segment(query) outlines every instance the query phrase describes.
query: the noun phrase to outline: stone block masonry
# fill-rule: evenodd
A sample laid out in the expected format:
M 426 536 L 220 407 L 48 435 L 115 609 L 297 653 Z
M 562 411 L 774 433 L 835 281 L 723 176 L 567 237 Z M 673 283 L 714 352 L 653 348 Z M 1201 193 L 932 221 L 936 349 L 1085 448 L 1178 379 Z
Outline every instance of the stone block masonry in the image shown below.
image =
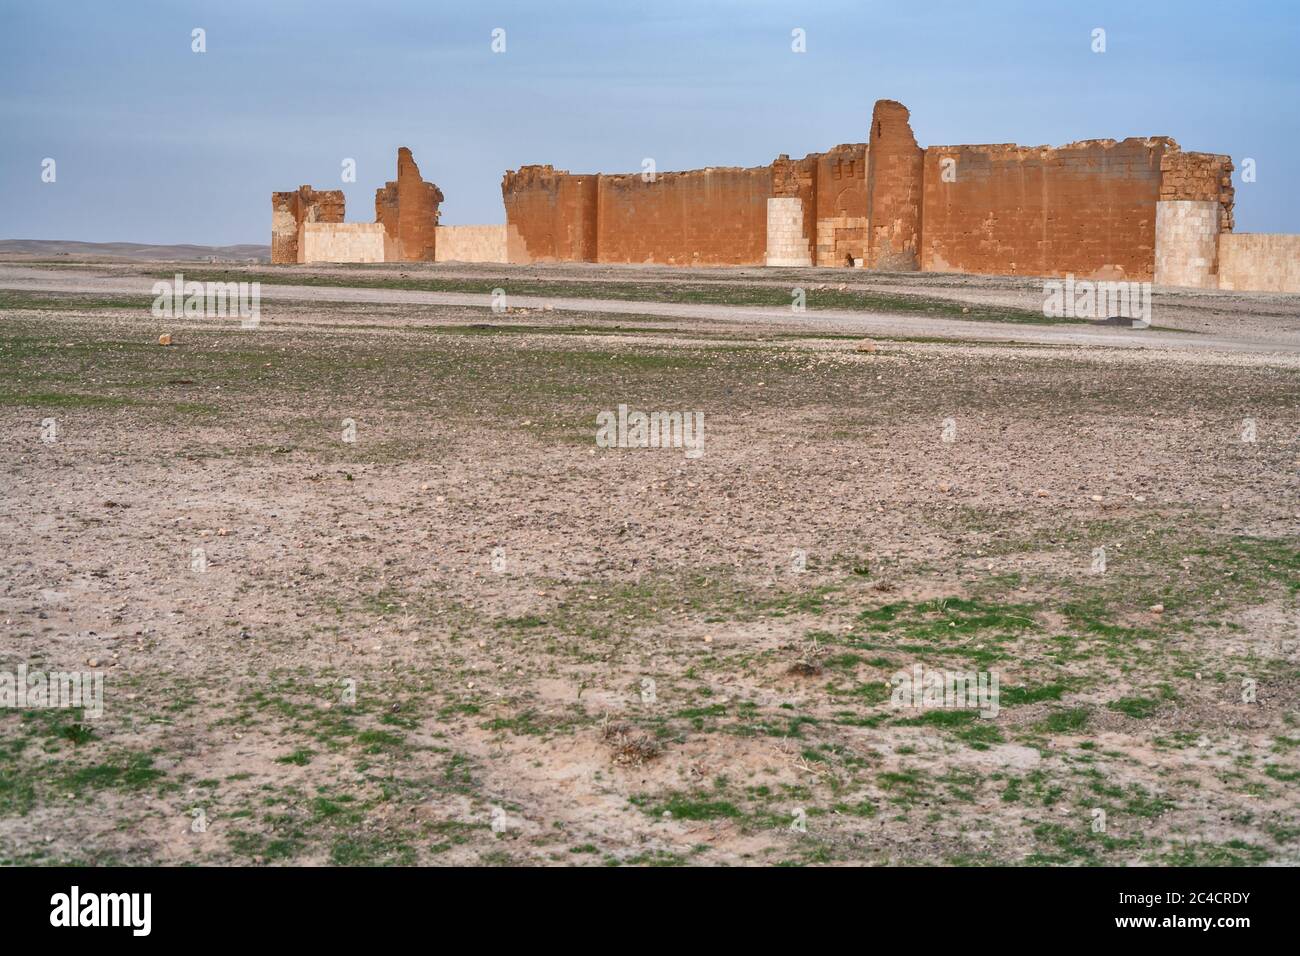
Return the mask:
M 383 225 L 378 223 L 327 223 L 316 222 L 303 224 L 299 236 L 298 262 L 349 263 L 375 263 L 385 261 L 385 231 Z
M 1156 207 L 1156 254 L 1153 280 L 1156 285 L 1212 289 L 1218 287 L 1217 263 L 1220 228 L 1220 208 L 1218 202 L 1179 200 L 1157 202 Z
M 921 237 L 924 152 L 917 144 L 909 123 L 909 111 L 900 103 L 890 100 L 880 100 L 874 106 L 868 152 L 869 160 L 866 179 L 867 245 L 865 263 L 868 268 L 890 271 L 914 271 L 920 268 L 919 253 Z
M 1174 144 L 1166 138 L 1134 139 L 1090 140 L 1059 147 L 1000 145 L 930 147 L 925 152 L 921 268 L 925 270 L 1022 275 L 1062 276 L 1067 274 L 1104 279 L 1151 280 L 1153 270 L 1157 203 L 1162 153 Z
M 441 226 L 437 227 L 436 262 L 489 262 L 502 263 L 507 262 L 507 228 L 503 225 L 464 225 L 460 226 Z
M 1219 235 L 1219 288 L 1227 290 L 1287 293 L 1300 293 L 1300 234 L 1245 234 L 1223 233 Z
M 772 197 L 767 200 L 767 241 L 765 262 L 767 266 L 812 266 L 809 238 L 804 234 L 805 222 L 801 199 L 794 197 Z
M 863 266 L 882 271 L 939 271 L 1167 282 L 1212 288 L 1218 285 L 1220 244 L 1233 230 L 1232 164 L 1227 156 L 1185 151 L 1167 136 L 1088 140 L 1055 147 L 1005 144 L 920 147 L 916 142 L 905 105 L 882 99 L 874 105 L 867 144 L 846 144 L 796 160 L 782 154 L 768 167 L 720 167 L 659 174 L 649 183 L 636 174 L 572 174 L 546 166 L 527 166 L 506 173 L 502 186 L 507 223 L 508 260 L 512 262 L 565 261 L 699 265 Z
M 807 266 L 815 263 L 842 266 L 863 257 L 865 240 L 865 145 L 849 144 L 793 161 L 782 155 L 768 167 L 713 167 L 685 172 L 660 172 L 651 181 L 638 174 L 571 174 L 548 165 L 526 166 L 506 173 L 502 183 L 510 262 L 583 261 L 605 263 L 650 263 L 693 266 L 766 264 L 769 258 L 769 200 L 793 200 L 770 208 L 799 212 L 798 234 L 788 217 L 773 213 L 790 233 L 776 238 L 771 255 Z M 783 242 L 791 245 L 778 253 Z
M 1219 256 L 1220 236 L 1232 231 L 1234 196 L 1231 177 L 1233 166 L 1228 156 L 1203 153 L 1187 153 L 1174 148 L 1166 151 L 1161 159 L 1161 178 L 1158 203 L 1154 279 L 1155 284 L 1210 289 L 1219 288 Z

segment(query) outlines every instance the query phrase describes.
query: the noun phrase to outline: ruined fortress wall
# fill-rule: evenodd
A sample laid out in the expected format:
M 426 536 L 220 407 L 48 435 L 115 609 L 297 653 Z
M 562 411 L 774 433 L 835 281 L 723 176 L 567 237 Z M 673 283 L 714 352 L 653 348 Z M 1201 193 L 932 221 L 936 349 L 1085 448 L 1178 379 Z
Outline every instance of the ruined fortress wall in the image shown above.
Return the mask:
M 305 184 L 297 190 L 272 193 L 272 264 L 292 264 L 300 261 L 299 239 L 300 229 L 304 223 L 341 223 L 344 218 L 344 193 L 340 190 L 318 191 Z
M 867 243 L 865 264 L 867 268 L 895 271 L 914 271 L 921 267 L 918 252 L 922 233 L 923 151 L 917 144 L 909 123 L 909 111 L 897 101 L 882 100 L 875 103 L 867 155 L 869 159 L 866 175 Z
M 1087 141 L 1056 148 L 1007 145 L 929 147 L 924 154 L 921 265 L 923 270 L 1056 276 L 1072 273 L 1081 277 L 1151 279 L 1155 256 L 1156 206 L 1161 184 L 1161 160 L 1166 149 L 1177 145 L 1160 136 L 1152 139 L 1131 138 L 1118 143 L 1110 140 Z M 954 159 L 952 182 L 943 177 L 943 159 Z
M 437 226 L 436 261 L 475 262 L 490 262 L 503 263 L 508 262 L 507 226 L 502 225 Z
M 507 172 L 501 184 L 507 224 L 508 261 L 514 263 L 565 261 L 596 261 L 597 175 L 576 175 L 548 166 L 534 165 Z
M 506 173 L 502 186 L 507 222 L 509 262 L 570 261 L 688 265 L 760 265 L 769 259 L 841 266 L 864 257 L 866 229 L 865 144 L 849 144 L 796 161 L 782 155 L 770 166 L 746 168 L 731 167 L 660 173 L 648 182 L 639 174 L 573 175 L 549 166 L 526 166 Z M 797 200 L 777 205 L 783 234 L 770 244 L 768 199 Z M 787 218 L 796 207 L 802 224 L 791 226 Z
M 1165 151 L 1161 161 L 1161 182 L 1158 201 L 1154 280 L 1156 284 L 1200 288 L 1219 288 L 1220 236 L 1232 231 L 1234 194 L 1231 179 L 1233 167 L 1230 156 L 1183 151 L 1171 148 Z
M 813 235 L 815 246 L 815 264 L 819 266 L 840 267 L 862 263 L 866 256 L 867 234 L 867 144 L 840 145 L 825 153 L 815 155 L 815 201 Z
M 409 148 L 401 147 L 398 152 L 398 177 L 376 191 L 375 205 L 377 222 L 383 225 L 386 234 L 385 261 L 435 261 L 439 207 L 444 198 L 437 186 L 423 179 Z
M 1221 233 L 1218 238 L 1218 287 L 1225 290 L 1300 293 L 1300 234 L 1247 234 Z
M 299 262 L 370 263 L 383 262 L 385 255 L 385 231 L 383 225 L 378 223 L 313 222 L 303 224 L 299 230 Z
M 652 263 L 676 265 L 762 265 L 766 255 L 767 200 L 771 194 L 771 167 L 748 168 L 713 168 L 684 172 L 659 173 L 652 182 L 644 182 L 640 174 L 600 176 L 598 187 L 596 261 L 607 263 Z

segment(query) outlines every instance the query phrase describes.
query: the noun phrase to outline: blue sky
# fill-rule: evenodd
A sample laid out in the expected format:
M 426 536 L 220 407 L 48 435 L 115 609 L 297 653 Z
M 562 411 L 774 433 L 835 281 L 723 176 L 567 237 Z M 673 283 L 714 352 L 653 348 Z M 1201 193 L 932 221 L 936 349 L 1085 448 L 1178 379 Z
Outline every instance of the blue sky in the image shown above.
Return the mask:
M 1294 0 L 1081 2 L 1000 0 L 798 3 L 757 0 L 537 3 L 132 0 L 79 2 L 0 0 L 0 237 L 215 244 L 269 241 L 270 192 L 305 184 L 346 190 L 349 221 L 372 221 L 374 189 L 394 175 L 397 146 L 411 146 L 424 174 L 443 189 L 446 224 L 503 222 L 500 176 L 523 163 L 547 163 L 576 172 L 640 170 L 643 157 L 654 157 L 659 170 L 768 163 L 781 152 L 797 156 L 865 138 L 873 100 L 893 97 L 907 104 L 921 145 L 1010 142 L 1054 145 L 1085 138 L 1170 134 L 1185 147 L 1256 159 L 1257 182 L 1237 185 L 1237 231 L 1300 233 L 1300 4 Z M 207 53 L 191 53 L 191 29 L 206 29 Z M 807 31 L 807 53 L 791 53 L 791 29 Z M 341 162 L 356 159 L 357 183 L 340 183 Z M 57 161 L 57 182 L 41 183 L 41 162 Z M 1106 29 L 1107 51 L 1092 53 L 1091 31 Z M 506 30 L 506 53 L 491 52 L 491 31 Z

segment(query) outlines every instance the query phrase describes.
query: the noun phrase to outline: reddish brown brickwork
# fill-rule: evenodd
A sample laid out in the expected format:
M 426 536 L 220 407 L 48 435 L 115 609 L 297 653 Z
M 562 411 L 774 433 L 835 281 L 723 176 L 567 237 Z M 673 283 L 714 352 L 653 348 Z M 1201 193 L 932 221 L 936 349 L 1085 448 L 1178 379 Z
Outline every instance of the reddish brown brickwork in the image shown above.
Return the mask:
M 882 99 L 875 104 L 868 148 L 869 163 L 866 185 L 868 227 L 866 261 L 867 268 L 896 271 L 916 270 L 919 266 L 918 255 L 922 224 L 922 173 L 924 152 L 917 144 L 909 123 L 909 112 L 901 103 Z
M 716 168 L 677 173 L 660 173 L 648 183 L 638 174 L 600 176 L 598 185 L 596 261 L 606 263 L 654 263 L 678 265 L 763 264 L 766 251 L 766 202 L 772 192 L 770 167 Z
M 1154 265 L 1156 203 L 1160 189 L 1162 155 L 1177 144 L 1165 137 L 1085 141 L 1056 148 L 1007 145 L 932 147 L 925 150 L 921 266 L 924 270 L 1053 276 L 1068 274 L 1106 278 L 1151 279 Z M 943 160 L 954 160 L 947 168 L 953 181 L 945 181 Z
M 386 234 L 385 247 L 385 261 L 435 261 L 435 253 L 439 206 L 445 197 L 435 184 L 423 180 L 409 148 L 401 147 L 398 151 L 398 177 L 375 192 L 376 221 L 384 225 Z
M 661 172 L 648 181 L 640 174 L 573 174 L 541 164 L 506 172 L 501 184 L 507 224 L 501 233 L 456 253 L 476 259 L 503 255 L 511 263 L 574 261 L 684 265 L 862 266 L 866 268 L 1149 280 L 1158 272 L 1171 282 L 1212 287 L 1217 283 L 1218 237 L 1233 230 L 1232 164 L 1228 156 L 1184 152 L 1168 137 L 1084 141 L 1059 147 L 1023 147 L 1011 144 L 920 148 L 915 139 L 906 107 L 890 99 L 874 105 L 867 144 L 846 144 L 796 160 L 782 154 L 770 166 Z M 389 261 L 435 261 L 441 191 L 422 177 L 408 148 L 398 152 L 398 177 L 376 192 L 376 219 L 384 228 L 384 258 Z M 303 188 L 273 195 L 273 262 L 298 261 L 303 223 L 343 221 L 343 194 Z M 371 254 L 359 244 L 330 245 L 336 256 Z
M 819 266 L 851 266 L 865 259 L 867 240 L 867 147 L 864 143 L 838 146 L 823 154 L 817 154 L 816 173 L 816 199 L 815 264 Z
M 865 238 L 865 146 L 848 145 L 793 161 L 782 155 L 770 166 L 746 168 L 729 167 L 657 174 L 653 181 L 645 181 L 640 173 L 575 175 L 549 166 L 526 166 L 506 174 L 501 184 L 508 228 L 508 254 L 511 262 L 572 261 L 690 265 L 762 265 L 766 254 L 767 200 L 772 197 L 794 197 L 802 199 L 806 238 L 817 243 L 817 262 L 837 266 L 862 257 Z
M 574 176 L 548 166 L 525 166 L 505 174 L 502 185 L 507 225 L 507 247 L 509 262 L 596 261 L 596 230 L 597 176 Z
M 342 223 L 344 218 L 344 194 L 341 190 L 317 191 L 307 184 L 294 191 L 272 193 L 273 220 L 272 225 L 272 264 L 292 264 L 298 261 L 300 227 L 304 222 Z
M 1163 154 L 1161 165 L 1161 183 L 1159 197 L 1160 201 L 1191 201 L 1218 202 L 1221 208 L 1219 229 L 1223 232 L 1231 232 L 1234 226 L 1233 212 L 1235 191 L 1232 185 L 1232 173 L 1235 168 L 1229 156 L 1196 152 L 1184 152 L 1174 146 Z
M 376 222 L 384 226 L 384 261 L 435 261 L 436 242 L 439 206 L 444 196 L 435 185 L 424 181 L 409 149 L 403 146 L 398 152 L 398 179 L 376 191 Z M 343 223 L 345 196 L 341 190 L 319 191 L 305 184 L 296 191 L 272 193 L 272 264 L 298 263 L 301 249 L 301 230 L 305 223 Z M 373 261 L 367 248 L 365 261 Z

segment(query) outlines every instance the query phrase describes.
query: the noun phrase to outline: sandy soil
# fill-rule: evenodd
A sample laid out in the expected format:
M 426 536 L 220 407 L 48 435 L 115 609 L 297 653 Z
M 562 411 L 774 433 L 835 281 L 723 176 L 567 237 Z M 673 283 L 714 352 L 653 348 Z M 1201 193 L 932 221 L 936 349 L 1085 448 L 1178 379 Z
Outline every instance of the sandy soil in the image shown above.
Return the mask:
M 1149 332 L 874 313 L 656 301 L 673 284 L 790 282 L 763 270 L 400 268 L 374 274 L 552 283 L 555 295 L 510 296 L 510 312 L 492 313 L 481 293 L 266 286 L 257 330 L 219 319 L 157 320 L 148 313 L 149 276 L 138 266 L 26 264 L 0 265 L 0 549 L 0 669 L 82 669 L 107 675 L 103 718 L 54 709 L 0 710 L 0 861 L 93 863 L 1030 864 L 1300 863 L 1300 443 L 1300 300 L 1170 292 Z M 597 447 L 597 414 L 618 407 L 704 413 L 704 452 Z M 890 678 L 915 666 L 998 675 L 1000 713 L 891 703 Z M 824 282 L 1032 309 L 1028 280 L 876 277 L 827 270 Z M 566 295 L 591 281 L 645 286 L 645 300 Z M 290 277 L 357 275 L 341 270 L 285 270 Z

